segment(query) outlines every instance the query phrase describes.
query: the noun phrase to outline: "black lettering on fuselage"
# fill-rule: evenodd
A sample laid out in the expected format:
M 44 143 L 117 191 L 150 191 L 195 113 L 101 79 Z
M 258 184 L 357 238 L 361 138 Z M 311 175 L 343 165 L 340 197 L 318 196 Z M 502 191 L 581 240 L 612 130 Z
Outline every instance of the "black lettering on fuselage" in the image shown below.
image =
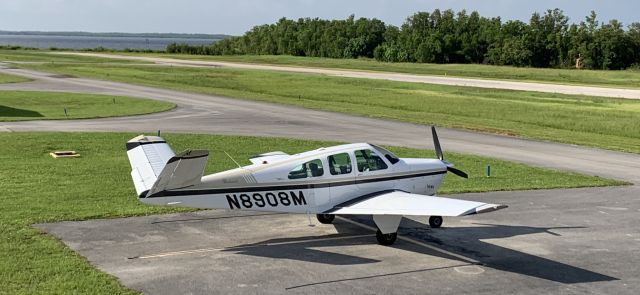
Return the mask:
M 285 206 L 289 206 L 291 203 L 291 201 L 289 199 L 289 195 L 285 192 L 279 192 L 278 195 L 279 199 L 281 204 Z
M 258 193 L 254 193 L 253 196 L 253 200 L 256 206 L 261 207 L 265 207 L 265 201 L 263 196 Z
M 297 197 L 295 193 L 296 192 L 291 191 L 290 193 L 293 201 L 293 204 L 297 206 L 298 205 L 305 205 L 307 204 L 306 200 L 302 191 L 299 191 L 299 195 Z
M 286 206 L 294 206 L 307 205 L 306 199 L 302 191 L 295 192 L 291 190 L 288 194 L 285 192 L 268 192 L 264 194 L 259 193 L 247 194 L 243 193 L 238 195 L 235 194 L 231 195 L 225 195 L 230 209 L 250 209 L 255 206 L 260 208 L 269 207 L 278 207 L 279 205 Z
M 251 198 L 246 194 L 240 194 L 239 198 L 243 206 L 243 207 L 248 208 L 252 208 L 253 206 L 252 201 L 251 203 Z
M 275 207 L 278 205 L 277 198 L 275 194 L 270 192 L 269 192 L 265 194 L 265 196 L 267 200 L 267 202 L 270 206 Z
M 240 209 L 241 207 L 236 195 L 234 193 L 233 198 L 229 195 L 226 195 L 226 198 L 228 202 L 230 209 L 234 209 L 234 205 L 237 209 Z

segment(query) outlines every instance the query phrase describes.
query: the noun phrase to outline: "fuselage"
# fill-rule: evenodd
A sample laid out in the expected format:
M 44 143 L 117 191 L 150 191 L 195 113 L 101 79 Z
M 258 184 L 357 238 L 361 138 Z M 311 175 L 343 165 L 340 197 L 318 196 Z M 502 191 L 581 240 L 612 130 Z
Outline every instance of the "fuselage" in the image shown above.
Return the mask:
M 448 168 L 442 161 L 435 159 L 398 158 L 387 150 L 374 145 L 361 143 L 335 146 L 293 155 L 289 155 L 279 152 L 260 155 L 251 159 L 252 165 L 204 176 L 198 184 L 183 188 L 163 191 L 139 198 L 142 202 L 153 204 L 202 208 L 241 209 L 261 211 L 286 212 L 318 214 L 367 195 L 383 191 L 398 190 L 417 194 L 434 195 Z

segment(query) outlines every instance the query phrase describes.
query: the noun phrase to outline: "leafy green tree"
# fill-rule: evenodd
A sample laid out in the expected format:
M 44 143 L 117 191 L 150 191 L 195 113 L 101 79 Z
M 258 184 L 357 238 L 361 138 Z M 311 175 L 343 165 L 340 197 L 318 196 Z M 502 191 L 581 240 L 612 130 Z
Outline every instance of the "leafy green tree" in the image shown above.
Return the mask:
M 296 20 L 281 18 L 276 23 L 256 26 L 241 36 L 228 38 L 208 45 L 169 44 L 166 51 L 171 53 L 216 55 L 239 54 L 251 54 L 286 55 L 343 58 L 373 57 L 377 60 L 389 62 L 454 63 L 483 63 L 504 65 L 565 68 L 574 66 L 576 59 L 580 58 L 585 69 L 624 69 L 631 66 L 640 67 L 640 23 L 633 23 L 625 30 L 623 24 L 615 20 L 600 24 L 594 11 L 578 24 L 569 24 L 569 18 L 559 9 L 547 10 L 543 14 L 533 13 L 528 23 L 517 21 L 502 22 L 499 17 L 485 18 L 474 11 L 469 14 L 464 10 L 457 12 L 450 10 L 441 11 L 437 9 L 431 12 L 418 12 L 408 17 L 400 27 L 388 25 L 378 19 L 357 18 L 353 15 L 341 20 L 325 20 L 317 18 L 300 18 Z

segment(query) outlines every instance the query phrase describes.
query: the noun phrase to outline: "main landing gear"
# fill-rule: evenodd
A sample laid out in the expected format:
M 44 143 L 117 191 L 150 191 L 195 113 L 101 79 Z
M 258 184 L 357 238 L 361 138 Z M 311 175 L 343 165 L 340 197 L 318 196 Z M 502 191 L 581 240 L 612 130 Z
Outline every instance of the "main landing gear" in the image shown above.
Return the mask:
M 393 245 L 397 238 L 397 232 L 387 234 L 383 234 L 379 228 L 376 233 L 376 238 L 379 244 L 382 245 L 388 246 Z
M 376 238 L 379 244 L 382 245 L 389 246 L 393 244 L 397 239 L 397 232 L 383 234 L 381 230 L 378 227 L 376 234 Z M 440 216 L 431 216 L 429 219 L 429 223 L 432 229 L 433 228 L 439 228 L 442 226 L 443 222 L 443 218 Z
M 379 227 L 387 228 L 387 231 L 397 230 L 398 226 L 400 222 L 401 216 L 378 216 L 374 215 L 374 222 L 376 222 L 377 229 L 376 236 L 377 242 L 381 245 L 389 246 L 394 244 L 397 239 L 397 231 L 389 233 L 383 234 Z M 323 224 L 331 224 L 335 218 L 335 214 L 317 214 L 316 216 L 319 222 Z M 433 228 L 440 228 L 443 223 L 443 218 L 440 216 L 430 216 L 429 221 L 429 225 Z
M 335 218 L 335 215 L 333 214 L 317 214 L 317 218 L 320 223 L 325 224 L 331 224 Z

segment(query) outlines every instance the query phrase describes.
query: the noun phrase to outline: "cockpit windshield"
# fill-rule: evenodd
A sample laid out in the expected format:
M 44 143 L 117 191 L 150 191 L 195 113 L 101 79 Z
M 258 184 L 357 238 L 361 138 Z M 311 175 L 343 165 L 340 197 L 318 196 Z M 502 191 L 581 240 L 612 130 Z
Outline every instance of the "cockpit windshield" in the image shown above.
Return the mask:
M 391 152 L 381 147 L 376 145 L 370 144 L 376 151 L 383 155 L 391 164 L 396 164 L 398 161 L 399 163 L 399 158 L 396 156 Z

